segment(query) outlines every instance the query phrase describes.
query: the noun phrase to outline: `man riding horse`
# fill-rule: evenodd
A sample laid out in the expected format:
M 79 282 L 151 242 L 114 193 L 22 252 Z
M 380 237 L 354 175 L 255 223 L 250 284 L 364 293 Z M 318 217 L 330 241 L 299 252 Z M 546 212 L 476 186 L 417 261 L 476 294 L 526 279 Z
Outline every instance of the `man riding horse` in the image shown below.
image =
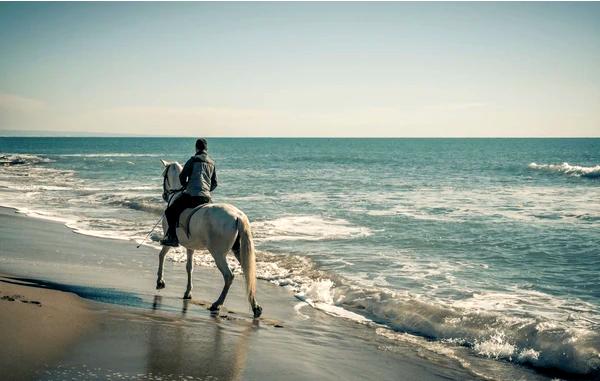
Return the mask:
M 201 138 L 196 141 L 196 154 L 189 159 L 184 166 L 179 178 L 182 186 L 183 192 L 180 197 L 175 199 L 167 208 L 165 212 L 168 225 L 168 229 L 164 238 L 160 243 L 163 245 L 175 247 L 179 246 L 179 241 L 176 233 L 176 229 L 180 215 L 186 208 L 192 208 L 212 202 L 210 193 L 217 187 L 217 176 L 214 161 L 208 156 L 207 149 L 207 141 Z

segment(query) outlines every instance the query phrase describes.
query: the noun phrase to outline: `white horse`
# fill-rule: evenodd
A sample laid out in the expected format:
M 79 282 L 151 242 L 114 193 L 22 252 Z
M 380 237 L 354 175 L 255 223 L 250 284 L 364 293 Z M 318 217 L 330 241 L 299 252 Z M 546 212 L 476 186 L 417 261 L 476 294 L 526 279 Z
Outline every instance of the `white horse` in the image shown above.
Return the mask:
M 187 263 L 186 267 L 188 279 L 184 299 L 191 299 L 193 263 L 194 250 L 204 249 L 209 251 L 224 278 L 225 285 L 219 297 L 210 307 L 209 311 L 218 311 L 223 304 L 233 280 L 234 276 L 227 263 L 226 256 L 231 249 L 240 263 L 245 277 L 247 296 L 254 314 L 254 318 L 258 318 L 262 312 L 262 307 L 258 305 L 255 298 L 256 286 L 255 253 L 249 220 L 243 212 L 229 204 L 217 204 L 209 203 L 194 212 L 194 209 L 185 209 L 179 217 L 180 226 L 176 230 L 180 244 L 187 249 Z M 163 178 L 163 199 L 169 204 L 181 195 L 181 185 L 179 177 L 183 167 L 177 162 L 171 163 L 161 160 L 164 166 Z M 164 245 L 159 255 L 158 279 L 156 289 L 164 289 L 163 270 L 165 257 L 170 248 Z M 167 231 L 167 220 L 163 217 L 163 230 Z

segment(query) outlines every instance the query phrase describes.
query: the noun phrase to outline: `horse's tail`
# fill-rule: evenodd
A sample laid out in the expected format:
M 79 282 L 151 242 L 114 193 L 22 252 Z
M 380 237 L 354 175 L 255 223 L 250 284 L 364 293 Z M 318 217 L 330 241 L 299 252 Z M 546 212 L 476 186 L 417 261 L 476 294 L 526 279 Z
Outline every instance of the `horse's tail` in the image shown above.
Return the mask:
M 256 270 L 254 246 L 250 224 L 248 218 L 245 216 L 238 218 L 237 225 L 240 242 L 240 260 L 246 282 L 246 288 L 248 299 L 252 305 L 254 305 L 256 288 Z

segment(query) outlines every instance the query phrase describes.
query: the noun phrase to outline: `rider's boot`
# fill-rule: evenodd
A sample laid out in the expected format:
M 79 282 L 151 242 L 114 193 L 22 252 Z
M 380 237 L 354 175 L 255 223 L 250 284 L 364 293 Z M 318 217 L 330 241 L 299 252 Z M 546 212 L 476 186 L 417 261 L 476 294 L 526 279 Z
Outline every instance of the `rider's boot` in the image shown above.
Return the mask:
M 160 244 L 164 246 L 177 247 L 179 246 L 179 242 L 176 234 L 174 230 L 169 228 L 166 235 L 160 242 Z

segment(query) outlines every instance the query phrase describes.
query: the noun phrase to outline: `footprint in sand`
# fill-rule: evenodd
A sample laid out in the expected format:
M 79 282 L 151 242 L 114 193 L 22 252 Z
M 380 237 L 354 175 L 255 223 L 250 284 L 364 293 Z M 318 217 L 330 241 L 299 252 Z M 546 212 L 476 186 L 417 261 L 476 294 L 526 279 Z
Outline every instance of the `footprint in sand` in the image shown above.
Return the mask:
M 41 302 L 37 301 L 23 300 L 21 300 L 21 302 L 26 303 L 37 305 L 41 307 Z
M 23 295 L 14 295 L 10 296 L 7 295 L 0 297 L 0 300 L 4 300 L 12 302 L 17 300 L 23 303 L 33 304 L 38 306 L 41 307 L 41 302 L 37 301 L 23 299 Z

